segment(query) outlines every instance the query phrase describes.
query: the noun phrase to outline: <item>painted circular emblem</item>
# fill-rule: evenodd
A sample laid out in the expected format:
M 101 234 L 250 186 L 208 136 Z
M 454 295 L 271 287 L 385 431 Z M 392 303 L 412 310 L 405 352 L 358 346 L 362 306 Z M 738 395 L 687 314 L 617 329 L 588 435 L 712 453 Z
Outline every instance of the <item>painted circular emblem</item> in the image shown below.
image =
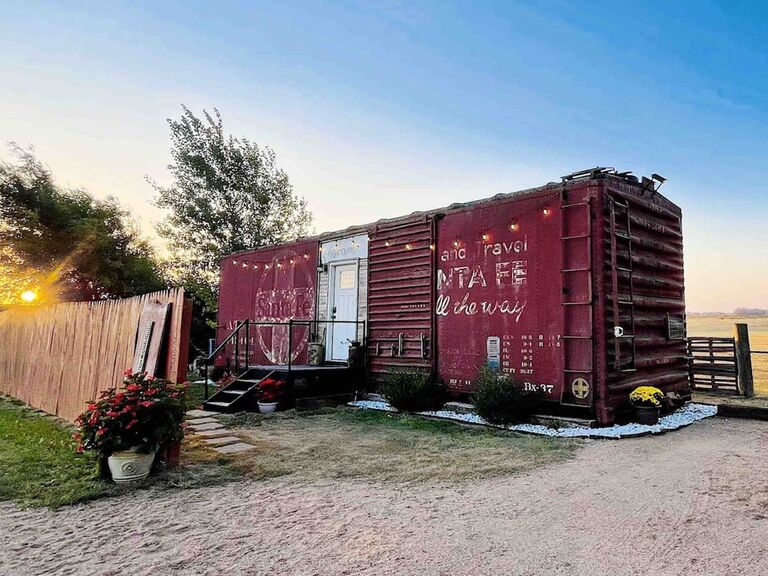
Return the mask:
M 292 265 L 301 262 L 299 253 L 290 248 L 276 251 L 273 258 L 276 263 L 268 273 L 263 267 L 260 276 L 254 316 L 264 321 L 279 322 L 286 322 L 290 319 L 311 319 L 314 305 L 314 269 L 304 265 Z M 267 360 L 273 364 L 287 364 L 289 348 L 291 349 L 291 361 L 294 363 L 307 346 L 310 325 L 296 325 L 293 330 L 293 348 L 288 345 L 288 326 L 258 326 L 257 331 L 258 344 Z
M 574 396 L 579 399 L 584 399 L 589 395 L 590 391 L 590 386 L 588 382 L 583 378 L 580 377 L 573 380 L 571 384 L 571 390 Z

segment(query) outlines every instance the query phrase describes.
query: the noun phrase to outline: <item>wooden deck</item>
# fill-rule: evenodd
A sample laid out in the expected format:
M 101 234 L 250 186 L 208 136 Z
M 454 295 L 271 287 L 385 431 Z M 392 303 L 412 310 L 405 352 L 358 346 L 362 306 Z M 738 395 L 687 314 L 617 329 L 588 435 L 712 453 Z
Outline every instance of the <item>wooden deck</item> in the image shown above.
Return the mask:
M 259 365 L 249 366 L 250 370 L 265 372 L 274 371 L 281 375 L 290 373 L 295 376 L 300 377 L 304 377 L 326 375 L 333 373 L 345 373 L 351 370 L 346 364 L 332 365 L 323 365 L 319 366 L 302 364 L 296 364 L 289 367 L 286 365 Z

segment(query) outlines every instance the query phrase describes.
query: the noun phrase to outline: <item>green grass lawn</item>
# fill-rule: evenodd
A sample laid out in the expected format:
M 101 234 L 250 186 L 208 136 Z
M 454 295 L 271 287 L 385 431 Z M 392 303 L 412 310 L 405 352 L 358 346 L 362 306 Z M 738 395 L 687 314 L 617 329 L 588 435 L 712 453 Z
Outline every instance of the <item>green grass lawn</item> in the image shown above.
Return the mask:
M 64 428 L 55 422 L 33 413 L 22 405 L 0 398 L 0 500 L 13 500 L 23 504 L 42 504 L 54 506 L 87 500 L 103 495 L 108 487 L 97 478 L 96 458 L 93 454 L 75 455 L 74 450 L 75 444 L 71 438 L 72 431 Z
M 181 465 L 172 471 L 148 479 L 139 483 L 119 487 L 98 477 L 96 458 L 93 453 L 74 454 L 75 443 L 71 438 L 72 430 L 63 427 L 57 422 L 37 414 L 19 403 L 0 397 L 0 500 L 11 500 L 23 506 L 42 506 L 58 507 L 103 497 L 119 495 L 138 488 L 157 489 L 182 488 L 210 485 L 241 477 L 243 473 L 231 460 L 203 447 L 199 441 L 186 439 L 182 449 Z

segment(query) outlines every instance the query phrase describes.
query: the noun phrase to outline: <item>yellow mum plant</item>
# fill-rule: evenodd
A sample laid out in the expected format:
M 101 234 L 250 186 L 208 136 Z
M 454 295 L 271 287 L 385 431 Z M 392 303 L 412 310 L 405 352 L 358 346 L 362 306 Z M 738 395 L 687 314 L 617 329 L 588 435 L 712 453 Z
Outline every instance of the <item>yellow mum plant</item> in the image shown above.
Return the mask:
M 640 386 L 632 391 L 629 396 L 630 401 L 633 405 L 638 406 L 659 407 L 664 396 L 664 393 L 658 388 L 651 386 Z

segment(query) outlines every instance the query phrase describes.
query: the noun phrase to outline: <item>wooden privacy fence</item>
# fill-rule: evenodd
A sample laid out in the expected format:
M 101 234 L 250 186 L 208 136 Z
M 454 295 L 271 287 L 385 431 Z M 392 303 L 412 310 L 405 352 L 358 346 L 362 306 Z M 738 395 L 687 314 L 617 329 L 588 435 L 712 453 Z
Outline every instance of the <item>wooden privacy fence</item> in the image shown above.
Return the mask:
M 19 399 L 28 404 L 73 421 L 83 409 L 86 402 L 102 391 L 120 385 L 125 369 L 133 364 L 139 320 L 145 307 L 159 302 L 171 304 L 167 326 L 164 365 L 160 372 L 173 381 L 185 379 L 191 316 L 191 302 L 185 300 L 183 289 L 178 288 L 125 299 L 91 302 L 64 303 L 40 308 L 16 309 L 0 312 L 0 391 Z

